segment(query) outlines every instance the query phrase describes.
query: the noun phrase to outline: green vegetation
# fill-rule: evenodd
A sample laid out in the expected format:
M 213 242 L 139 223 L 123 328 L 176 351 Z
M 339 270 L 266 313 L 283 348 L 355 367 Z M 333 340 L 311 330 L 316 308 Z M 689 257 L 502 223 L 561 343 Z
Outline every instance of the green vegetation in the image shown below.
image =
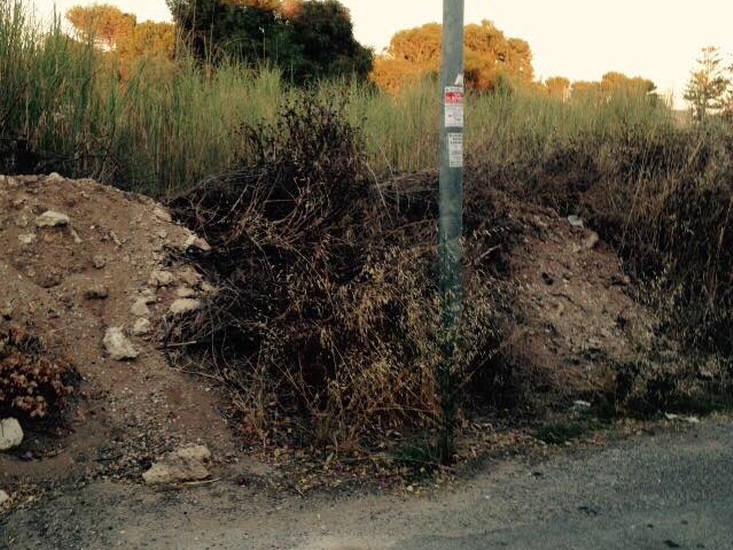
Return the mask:
M 197 60 L 217 65 L 227 61 L 235 61 L 251 67 L 266 65 L 278 68 L 286 80 L 300 85 L 309 84 L 323 78 L 354 78 L 364 81 L 372 67 L 372 52 L 354 40 L 351 20 L 347 9 L 336 0 L 307 1 L 299 0 L 167 0 L 184 46 Z
M 718 49 L 714 47 L 705 47 L 702 51 L 702 56 L 697 61 L 697 69 L 692 72 L 684 94 L 684 99 L 691 104 L 694 117 L 698 122 L 702 122 L 710 113 L 722 111 L 730 111 L 732 105 L 733 92 L 730 88 L 731 84 L 731 67 L 723 67 L 721 55 Z
M 373 427 L 425 420 L 434 412 L 427 403 L 435 397 L 430 374 L 434 359 L 421 361 L 435 341 L 409 339 L 434 322 L 426 305 L 433 291 L 425 281 L 433 266 L 429 253 L 401 246 L 435 213 L 431 199 L 418 204 L 401 202 L 402 174 L 421 173 L 420 185 L 434 185 L 438 154 L 439 93 L 434 81 L 426 78 L 389 96 L 356 81 L 316 81 L 308 91 L 290 86 L 278 68 L 235 65 L 223 59 L 214 67 L 183 56 L 171 64 L 143 58 L 121 73 L 119 52 L 98 52 L 91 36 L 85 45 L 62 34 L 58 22 L 49 33 L 34 27 L 17 2 L 0 0 L 0 173 L 58 171 L 69 177 L 92 177 L 104 183 L 165 198 L 190 189 L 206 177 L 254 167 L 278 179 L 292 169 L 299 180 L 276 180 L 286 199 L 301 198 L 281 219 L 315 222 L 303 208 L 316 208 L 320 216 L 311 250 L 299 260 L 319 278 L 268 280 L 287 315 L 280 320 L 303 323 L 289 338 L 269 326 L 259 337 L 272 340 L 273 358 L 304 361 L 318 348 L 324 376 L 312 384 L 273 360 L 265 366 L 286 376 L 275 382 L 257 368 L 235 383 L 261 383 L 262 397 L 255 424 L 284 410 L 259 410 L 286 381 L 289 412 L 307 409 L 324 435 L 340 429 L 347 440 L 353 425 Z M 665 329 L 701 355 L 686 372 L 673 375 L 680 380 L 711 377 L 708 390 L 722 395 L 730 391 L 733 344 L 733 191 L 733 130 L 723 117 L 709 116 L 697 124 L 680 125 L 666 105 L 648 93 L 650 83 L 609 73 L 604 81 L 568 98 L 566 81 L 555 79 L 547 88 L 498 86 L 490 93 L 473 92 L 467 102 L 467 230 L 492 236 L 503 215 L 492 193 L 552 206 L 562 214 L 581 214 L 623 258 L 629 271 L 645 284 L 644 298 L 661 311 Z M 690 395 L 660 374 L 645 378 L 642 364 L 625 368 L 634 379 L 622 397 L 625 403 L 641 402 L 646 409 L 669 402 L 665 387 L 674 388 L 676 402 Z M 287 260 L 285 235 L 270 231 L 279 213 L 254 209 L 245 213 L 262 226 L 262 239 L 286 271 L 301 265 Z M 488 321 L 476 324 L 475 345 L 466 352 L 475 368 L 491 368 L 496 334 Z M 325 311 L 290 296 L 315 296 L 332 289 L 343 292 Z M 330 164 L 329 149 L 308 150 L 304 158 L 287 158 L 299 150 L 287 136 L 288 128 L 300 131 L 297 147 L 333 147 L 341 167 Z M 350 243 L 347 251 L 372 271 L 355 272 L 336 264 L 343 242 Z M 361 220 L 380 220 L 370 231 L 392 230 L 362 244 L 353 225 Z M 468 258 L 480 262 L 498 242 L 468 240 Z M 316 117 L 323 125 L 311 137 L 296 112 Z M 473 320 L 486 319 L 495 311 L 488 301 L 477 300 Z M 349 210 L 337 195 L 343 184 L 360 201 Z M 365 349 L 381 370 L 341 369 L 345 365 L 363 366 Z M 386 221 L 373 212 L 385 204 L 400 213 Z M 237 180 L 264 194 L 247 171 Z M 491 295 L 490 282 L 471 290 L 479 297 Z M 639 380 L 656 380 L 652 394 L 636 385 Z M 342 168 L 356 179 L 344 182 L 333 170 Z M 314 206 L 302 191 L 306 188 L 322 201 Z M 356 389 L 381 391 L 359 400 Z M 249 250 L 253 242 L 223 239 Z M 353 306 L 363 307 L 362 316 L 348 317 Z M 482 276 L 501 268 L 482 264 Z M 396 387 L 406 390 L 395 401 L 389 400 Z M 335 323 L 327 331 L 313 319 Z M 373 243 L 379 243 L 372 256 L 363 257 Z M 393 368 L 397 364 L 415 367 L 409 372 Z M 289 126 L 281 133 L 284 112 Z M 359 411 L 364 402 L 373 408 Z
M 559 445 L 579 438 L 593 429 L 589 426 L 579 422 L 570 421 L 566 422 L 552 422 L 534 429 L 533 435 L 535 438 L 548 444 Z

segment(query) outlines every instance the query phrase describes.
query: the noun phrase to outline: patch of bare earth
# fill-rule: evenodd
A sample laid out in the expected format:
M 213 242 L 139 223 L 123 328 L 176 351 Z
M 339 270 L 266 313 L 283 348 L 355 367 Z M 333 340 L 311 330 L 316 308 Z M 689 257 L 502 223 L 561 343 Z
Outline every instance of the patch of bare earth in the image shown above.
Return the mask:
M 532 408 L 554 407 L 612 392 L 614 383 L 614 365 L 634 360 L 655 341 L 655 317 L 630 297 L 633 281 L 624 273 L 621 261 L 594 231 L 584 226 L 581 219 L 560 217 L 555 211 L 547 208 L 523 206 L 517 216 L 524 229 L 524 236 L 511 255 L 510 266 L 511 282 L 517 301 L 515 312 L 515 326 L 508 340 L 505 353 L 517 378 L 516 383 Z

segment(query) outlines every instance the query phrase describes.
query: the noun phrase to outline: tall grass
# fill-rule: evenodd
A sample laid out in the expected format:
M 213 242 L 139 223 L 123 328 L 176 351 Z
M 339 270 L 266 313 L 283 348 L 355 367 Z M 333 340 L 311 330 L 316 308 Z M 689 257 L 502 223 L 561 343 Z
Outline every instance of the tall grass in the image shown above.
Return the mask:
M 50 30 L 43 30 L 29 20 L 19 2 L 0 0 L 0 137 L 20 143 L 35 162 L 25 165 L 26 170 L 45 171 L 57 170 L 71 176 L 89 176 L 128 189 L 159 195 L 189 186 L 207 174 L 219 172 L 243 155 L 242 127 L 262 122 L 273 122 L 280 106 L 300 93 L 285 85 L 276 70 L 265 68 L 254 71 L 230 65 L 211 70 L 184 59 L 174 63 L 143 61 L 121 78 L 120 66 L 112 55 L 95 51 L 91 44 L 81 44 L 65 37 L 57 20 Z M 467 147 L 469 159 L 492 158 L 499 162 L 544 158 L 560 143 L 589 137 L 597 141 L 632 131 L 632 119 L 642 132 L 659 123 L 659 111 L 636 100 L 567 105 L 529 93 L 470 96 L 467 108 Z M 378 175 L 437 168 L 440 97 L 437 83 L 429 80 L 408 88 L 393 99 L 365 85 L 324 83 L 310 92 L 341 105 L 350 122 L 360 128 L 372 171 Z
M 280 103 L 292 93 L 282 85 L 277 71 L 265 69 L 255 72 L 234 66 L 221 67 L 215 73 L 186 60 L 176 64 L 158 61 L 141 62 L 122 80 L 115 56 L 96 51 L 91 44 L 81 44 L 64 35 L 57 20 L 50 30 L 43 30 L 28 18 L 19 2 L 0 0 L 0 149 L 5 170 L 47 171 L 56 170 L 71 176 L 87 176 L 128 189 L 160 194 L 192 184 L 204 175 L 219 171 L 231 164 L 240 151 L 242 126 L 273 117 Z

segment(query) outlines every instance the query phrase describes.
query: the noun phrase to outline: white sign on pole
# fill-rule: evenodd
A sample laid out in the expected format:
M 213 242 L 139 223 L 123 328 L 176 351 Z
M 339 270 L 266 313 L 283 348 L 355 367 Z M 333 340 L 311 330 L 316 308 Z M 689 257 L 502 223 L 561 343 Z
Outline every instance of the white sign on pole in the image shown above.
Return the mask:
M 447 138 L 449 158 L 449 168 L 463 168 L 463 133 L 448 133 Z

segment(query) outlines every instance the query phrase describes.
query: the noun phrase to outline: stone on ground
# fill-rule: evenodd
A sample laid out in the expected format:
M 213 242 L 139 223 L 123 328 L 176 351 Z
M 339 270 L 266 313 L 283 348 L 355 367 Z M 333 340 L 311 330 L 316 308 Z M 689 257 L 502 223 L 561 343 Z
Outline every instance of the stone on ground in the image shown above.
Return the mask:
M 187 298 L 182 298 L 174 301 L 170 306 L 169 310 L 171 314 L 176 315 L 181 315 L 195 311 L 201 308 L 202 303 L 198 300 Z
M 7 418 L 0 421 L 0 451 L 6 451 L 15 448 L 21 444 L 24 436 L 22 429 L 16 418 Z
M 114 360 L 118 361 L 129 360 L 133 360 L 138 357 L 139 352 L 127 338 L 120 327 L 110 327 L 107 330 L 103 339 L 103 345 L 109 356 Z
M 210 473 L 204 464 L 211 459 L 211 454 L 208 448 L 202 445 L 181 447 L 164 455 L 143 474 L 144 481 L 148 484 L 167 484 L 172 483 L 203 480 L 209 477 Z
M 37 227 L 57 227 L 69 225 L 70 221 L 69 217 L 65 214 L 49 210 L 37 217 L 35 222 Z

